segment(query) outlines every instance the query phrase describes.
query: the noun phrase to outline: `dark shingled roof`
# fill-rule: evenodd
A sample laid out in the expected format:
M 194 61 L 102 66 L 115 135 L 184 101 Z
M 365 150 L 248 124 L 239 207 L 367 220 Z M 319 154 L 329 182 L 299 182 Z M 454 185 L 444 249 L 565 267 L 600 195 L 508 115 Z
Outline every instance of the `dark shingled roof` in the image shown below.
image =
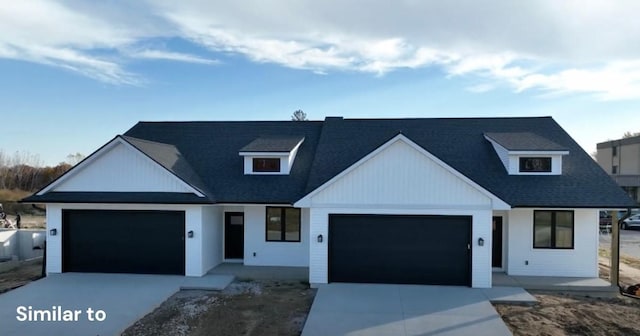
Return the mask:
M 305 137 L 297 136 L 299 137 L 261 137 L 254 140 L 242 148 L 241 147 L 240 152 L 289 152 L 295 148 Z
M 508 150 L 513 151 L 567 151 L 568 149 L 548 139 L 531 132 L 506 132 L 502 133 L 498 132 L 487 132 L 485 135 Z
M 323 123 L 318 121 L 293 122 L 289 121 L 258 121 L 254 122 L 141 122 L 126 132 L 125 136 L 173 145 L 199 176 L 217 203 L 266 203 L 291 204 L 303 196 Z M 239 153 L 248 144 L 259 138 L 270 139 L 305 139 L 298 150 L 294 164 L 289 175 L 244 175 L 243 160 Z
M 207 187 L 199 176 L 180 152 L 174 145 L 151 141 L 128 136 L 121 136 L 124 140 L 148 156 L 153 160 L 196 189 L 207 196 L 210 200 L 214 200 L 214 195 Z
M 146 204 L 211 204 L 212 202 L 205 198 L 199 197 L 192 193 L 154 192 L 48 192 L 42 195 L 32 195 L 22 200 L 22 202 L 37 203 L 45 203 L 49 202 L 62 203 L 123 203 Z
M 205 192 L 211 201 L 218 203 L 233 203 L 292 204 L 320 186 L 400 133 L 473 181 L 514 207 L 621 208 L 636 205 L 572 138 L 550 117 L 530 118 L 357 119 L 328 118 L 324 121 L 295 122 L 289 121 L 222 122 L 140 122 L 125 133 L 125 139 L 188 183 Z M 240 152 L 257 139 L 300 139 L 304 137 L 304 141 L 300 147 L 290 175 L 245 175 Z M 508 175 L 486 135 L 498 138 L 510 149 L 525 150 L 567 150 L 570 154 L 563 156 L 563 175 Z

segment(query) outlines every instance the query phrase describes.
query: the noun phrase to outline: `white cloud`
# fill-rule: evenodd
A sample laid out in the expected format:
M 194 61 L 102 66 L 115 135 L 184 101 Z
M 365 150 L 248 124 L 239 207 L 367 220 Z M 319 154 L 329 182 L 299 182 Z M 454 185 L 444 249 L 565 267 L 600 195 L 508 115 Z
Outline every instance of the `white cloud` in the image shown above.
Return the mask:
M 221 63 L 217 60 L 204 58 L 194 55 L 183 53 L 159 50 L 147 49 L 139 51 L 133 52 L 127 54 L 131 57 L 144 59 L 165 60 L 200 64 L 213 65 Z
M 409 0 L 398 2 L 370 0 L 364 9 L 361 2 L 329 0 L 325 1 L 250 0 L 239 2 L 188 0 L 177 2 L 166 0 L 149 0 L 145 2 L 87 2 L 79 0 L 33 0 L 0 4 L 0 57 L 19 59 L 64 67 L 102 81 L 131 84 L 142 80 L 125 69 L 128 58 L 157 59 L 204 64 L 216 64 L 212 57 L 165 48 L 140 49 L 151 41 L 173 38 L 186 40 L 217 53 L 236 54 L 256 62 L 269 63 L 321 73 L 336 71 L 355 71 L 381 75 L 399 68 L 439 67 L 451 77 L 468 78 L 484 83 L 466 89 L 480 93 L 498 87 L 511 87 L 515 92 L 532 91 L 547 94 L 588 94 L 603 100 L 640 99 L 640 21 L 635 18 L 640 9 L 640 2 L 632 0 L 555 1 L 543 0 L 534 2 L 478 0 L 463 0 L 451 2 Z

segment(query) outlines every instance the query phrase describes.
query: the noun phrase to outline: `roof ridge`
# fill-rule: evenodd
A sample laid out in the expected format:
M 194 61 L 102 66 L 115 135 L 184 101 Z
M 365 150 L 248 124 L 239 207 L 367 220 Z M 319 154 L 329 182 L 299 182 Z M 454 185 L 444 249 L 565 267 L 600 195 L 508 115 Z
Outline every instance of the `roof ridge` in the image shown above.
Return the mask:
M 118 135 L 121 137 L 125 139 L 125 140 L 130 139 L 134 139 L 137 141 L 153 144 L 161 145 L 176 148 L 177 150 L 177 147 L 175 145 L 167 143 L 161 142 L 145 139 L 140 138 L 127 135 Z

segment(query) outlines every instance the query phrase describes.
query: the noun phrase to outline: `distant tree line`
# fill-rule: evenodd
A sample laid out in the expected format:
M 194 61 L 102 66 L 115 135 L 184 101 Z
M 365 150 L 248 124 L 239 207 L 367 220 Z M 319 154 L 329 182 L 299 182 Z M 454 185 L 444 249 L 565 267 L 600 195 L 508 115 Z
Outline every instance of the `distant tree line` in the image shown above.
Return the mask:
M 45 186 L 71 168 L 72 164 L 66 162 L 62 162 L 55 166 L 42 166 L 42 163 L 38 157 L 29 153 L 17 152 L 12 155 L 7 155 L 0 149 L 0 190 L 4 189 L 11 190 L 36 191 Z M 70 154 L 67 159 L 74 158 L 73 164 L 77 163 L 78 154 Z

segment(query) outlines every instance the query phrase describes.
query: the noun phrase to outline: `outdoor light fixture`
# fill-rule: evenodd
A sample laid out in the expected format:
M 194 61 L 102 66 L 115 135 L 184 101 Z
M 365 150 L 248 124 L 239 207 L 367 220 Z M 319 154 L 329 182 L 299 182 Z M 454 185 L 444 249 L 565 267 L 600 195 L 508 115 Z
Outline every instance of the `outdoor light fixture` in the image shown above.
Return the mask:
M 317 236 L 317 241 L 318 243 L 322 243 L 323 241 L 323 235 L 321 234 Z
M 478 245 L 480 246 L 484 246 L 484 240 L 483 238 L 479 238 L 478 241 Z
M 57 230 L 56 228 L 52 228 L 51 230 L 50 228 L 49 234 L 50 232 L 50 236 L 56 236 L 57 234 Z
M 190 230 L 189 232 L 188 230 L 188 238 L 193 238 L 194 236 L 194 231 Z

